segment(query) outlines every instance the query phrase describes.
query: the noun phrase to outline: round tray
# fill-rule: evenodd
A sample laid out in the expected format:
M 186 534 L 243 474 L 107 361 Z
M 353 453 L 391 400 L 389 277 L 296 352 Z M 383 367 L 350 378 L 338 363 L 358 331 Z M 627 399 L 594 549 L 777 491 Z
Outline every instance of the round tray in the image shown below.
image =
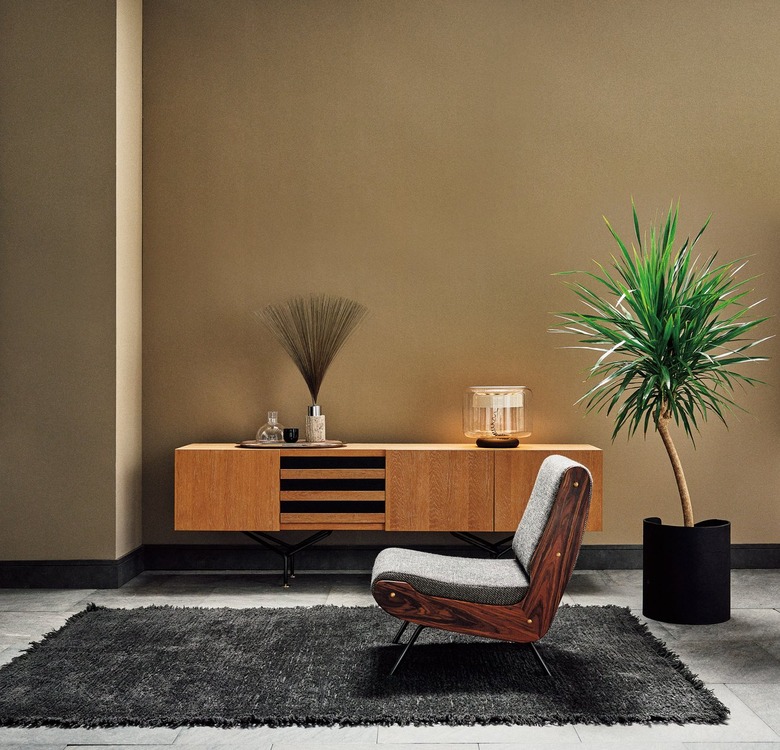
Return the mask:
M 280 450 L 295 449 L 335 448 L 344 446 L 345 443 L 335 440 L 329 440 L 317 442 L 298 442 L 294 443 L 278 442 L 268 443 L 270 442 L 259 442 L 256 440 L 249 440 L 240 442 L 237 447 L 248 448 L 268 448 Z

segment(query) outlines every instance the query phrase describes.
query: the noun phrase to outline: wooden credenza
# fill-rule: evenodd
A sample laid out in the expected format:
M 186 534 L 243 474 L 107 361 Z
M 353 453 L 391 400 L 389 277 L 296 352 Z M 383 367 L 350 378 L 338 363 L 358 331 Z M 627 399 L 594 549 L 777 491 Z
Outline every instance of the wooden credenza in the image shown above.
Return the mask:
M 175 526 L 176 530 L 215 531 L 355 530 L 479 532 L 514 532 L 520 519 L 542 461 L 551 454 L 562 454 L 587 466 L 593 477 L 593 494 L 587 530 L 597 531 L 602 529 L 602 450 L 590 445 L 523 445 L 513 449 L 488 449 L 469 444 L 356 444 L 330 449 L 243 449 L 232 444 L 191 444 L 175 450 Z

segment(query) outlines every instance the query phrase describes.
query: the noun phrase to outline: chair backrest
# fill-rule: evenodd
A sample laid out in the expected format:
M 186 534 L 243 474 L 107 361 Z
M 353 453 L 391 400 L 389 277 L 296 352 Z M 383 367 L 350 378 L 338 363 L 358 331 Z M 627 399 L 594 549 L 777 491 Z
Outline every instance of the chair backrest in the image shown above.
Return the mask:
M 527 507 L 513 541 L 513 551 L 528 574 L 529 588 L 522 602 L 522 617 L 537 639 L 543 637 L 553 621 L 578 557 L 589 511 L 592 487 L 592 477 L 586 467 L 562 456 L 554 455 L 546 458 L 540 469 Z
M 539 470 L 531 495 L 513 539 L 513 551 L 518 560 L 526 571 L 530 573 L 532 559 L 549 519 L 565 474 L 570 469 L 574 467 L 586 468 L 574 461 L 561 455 L 551 455 L 544 460 Z

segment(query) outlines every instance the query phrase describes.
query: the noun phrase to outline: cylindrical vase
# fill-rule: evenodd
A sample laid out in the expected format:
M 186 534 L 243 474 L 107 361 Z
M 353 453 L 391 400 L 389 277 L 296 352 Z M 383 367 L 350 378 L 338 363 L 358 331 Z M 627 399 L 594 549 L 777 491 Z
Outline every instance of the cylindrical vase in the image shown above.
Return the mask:
M 311 443 L 322 442 L 326 440 L 325 416 L 321 414 L 320 406 L 316 404 L 308 407 L 308 411 L 305 422 L 305 427 L 306 441 Z

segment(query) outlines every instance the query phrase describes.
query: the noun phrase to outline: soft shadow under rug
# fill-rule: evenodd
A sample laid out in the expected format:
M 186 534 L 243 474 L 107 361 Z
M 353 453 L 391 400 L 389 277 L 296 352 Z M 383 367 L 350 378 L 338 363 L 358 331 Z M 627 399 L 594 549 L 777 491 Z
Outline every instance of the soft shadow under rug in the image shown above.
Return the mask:
M 626 609 L 615 607 L 562 607 L 549 633 L 538 645 L 554 677 L 546 676 L 528 646 L 466 637 L 426 629 L 393 678 L 387 675 L 401 647 L 389 644 L 399 623 L 376 607 L 340 607 L 229 609 L 156 607 L 113 609 L 91 606 L 0 670 L 0 725 L 81 727 L 209 725 L 213 726 L 371 724 L 608 724 L 637 722 L 722 723 L 729 710 Z

